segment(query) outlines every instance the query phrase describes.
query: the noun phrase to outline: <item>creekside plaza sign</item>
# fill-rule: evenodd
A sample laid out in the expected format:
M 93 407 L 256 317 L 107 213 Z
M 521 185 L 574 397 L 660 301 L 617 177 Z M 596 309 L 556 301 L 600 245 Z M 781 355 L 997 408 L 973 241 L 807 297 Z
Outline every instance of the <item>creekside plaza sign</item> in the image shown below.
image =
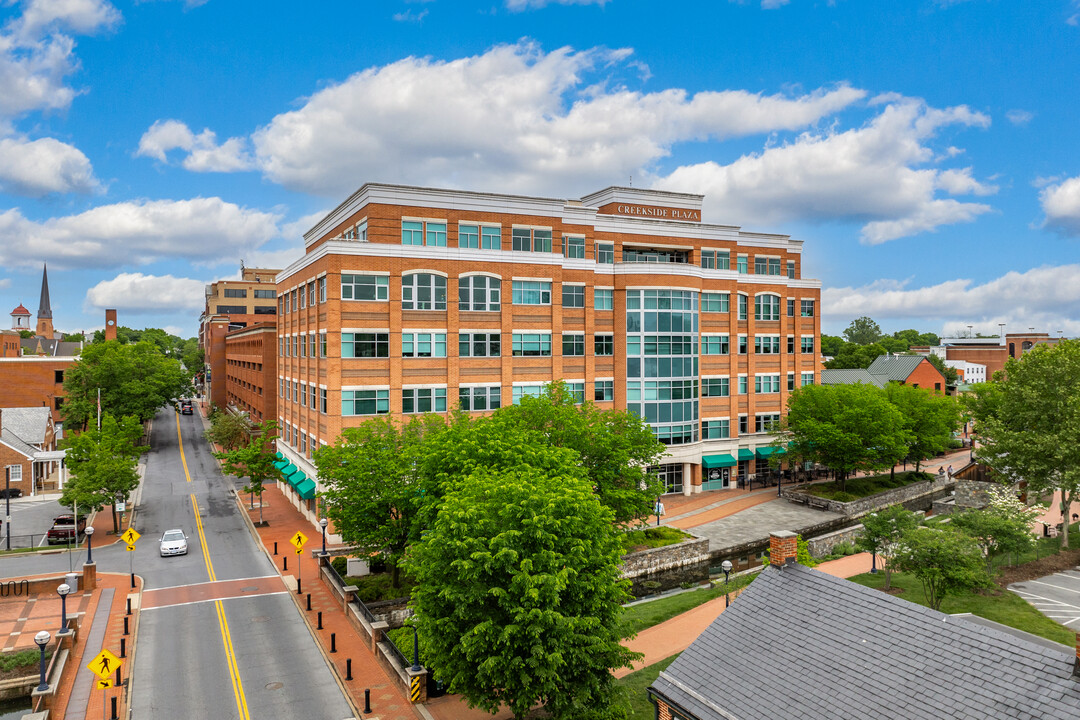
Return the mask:
M 696 210 L 639 205 L 616 204 L 615 214 L 666 219 L 701 222 L 700 210 Z

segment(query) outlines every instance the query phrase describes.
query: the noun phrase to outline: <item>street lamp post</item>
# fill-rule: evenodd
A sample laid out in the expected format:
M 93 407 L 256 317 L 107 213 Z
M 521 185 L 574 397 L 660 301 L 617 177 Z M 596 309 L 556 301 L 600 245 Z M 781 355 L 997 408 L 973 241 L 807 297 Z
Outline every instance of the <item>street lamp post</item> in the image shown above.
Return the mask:
M 414 632 L 413 663 L 410 669 L 414 672 L 419 672 L 423 669 L 419 662 L 418 645 L 418 630 L 416 626 L 413 626 Z
M 34 640 L 40 650 L 40 682 L 37 688 L 37 692 L 44 692 L 48 690 L 48 685 L 46 681 L 46 672 L 45 649 L 52 637 L 48 631 L 42 630 L 35 635 Z
M 10 500 L 10 476 L 11 470 L 9 465 L 5 469 L 5 491 L 6 511 L 5 516 L 6 530 L 6 549 L 11 550 L 11 523 Z
M 91 525 L 85 528 L 84 534 L 87 540 L 87 563 L 91 564 L 93 563 L 92 554 L 92 537 L 94 533 L 94 529 Z
M 320 519 L 319 524 L 321 526 L 322 536 L 322 553 L 324 556 L 327 554 L 326 541 L 326 529 L 328 524 L 328 520 L 324 517 Z
M 872 563 L 871 574 L 877 574 L 876 561 L 876 548 L 871 550 L 872 558 Z M 876 518 L 876 513 L 871 513 L 871 517 Z
M 656 526 L 659 527 L 660 525 L 660 515 L 662 510 L 662 506 L 661 497 L 658 495 L 655 506 L 656 515 L 657 517 Z
M 60 633 L 64 633 L 67 629 L 66 604 L 66 597 L 72 591 L 68 584 L 64 583 L 57 588 L 57 592 L 61 599 L 62 604 L 61 623 Z
M 720 564 L 725 576 L 725 607 L 729 607 L 729 593 L 727 589 L 729 578 L 729 574 L 732 568 L 732 564 L 729 560 L 725 560 Z

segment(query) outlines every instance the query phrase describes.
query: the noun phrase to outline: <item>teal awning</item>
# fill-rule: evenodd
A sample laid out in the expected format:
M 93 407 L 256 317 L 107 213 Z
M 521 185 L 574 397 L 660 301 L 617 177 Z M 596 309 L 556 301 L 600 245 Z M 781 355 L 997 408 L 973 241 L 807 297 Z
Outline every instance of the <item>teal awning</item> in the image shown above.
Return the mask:
M 305 476 L 302 482 L 298 483 L 295 488 L 299 495 L 303 499 L 313 499 L 315 496 L 316 483 Z
M 285 458 L 283 454 L 279 451 L 280 452 L 276 452 L 274 456 L 277 461 L 281 461 L 285 460 Z
M 297 470 L 295 466 L 290 463 L 286 463 L 285 465 L 279 467 L 282 475 L 286 477 Z
M 285 478 L 288 483 L 295 488 L 302 482 L 307 479 L 307 476 L 301 471 L 298 469 L 294 472 Z
M 286 460 L 278 460 L 273 463 L 276 468 L 282 470 L 290 463 Z
M 745 448 L 740 448 L 738 451 L 738 457 L 737 455 L 739 461 L 747 460 L 751 460 L 755 458 L 755 455 L 753 451 Z
M 786 454 L 787 450 L 781 447 L 767 446 L 763 447 L 758 447 L 756 451 L 758 458 L 767 458 L 774 455 L 782 455 Z
M 725 453 L 723 454 L 708 455 L 702 457 L 702 466 L 707 469 L 730 467 L 737 465 L 736 459 L 730 454 Z

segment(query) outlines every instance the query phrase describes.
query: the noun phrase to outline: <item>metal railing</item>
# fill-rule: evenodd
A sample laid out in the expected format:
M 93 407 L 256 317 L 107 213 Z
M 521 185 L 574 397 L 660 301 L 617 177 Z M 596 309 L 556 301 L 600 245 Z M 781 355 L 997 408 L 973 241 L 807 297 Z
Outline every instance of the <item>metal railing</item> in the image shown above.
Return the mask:
M 346 584 L 343 578 L 333 565 L 332 562 L 327 562 L 328 573 L 331 580 L 335 585 L 343 597 Z M 351 601 L 356 607 L 361 616 L 369 623 L 373 623 L 377 620 L 374 615 L 366 605 L 359 598 L 354 596 Z
M 50 545 L 47 541 L 47 532 L 38 533 L 11 535 L 11 549 L 41 548 L 68 549 L 79 549 L 82 543 L 83 537 L 82 535 L 77 543 L 73 538 L 69 538 L 64 542 Z M 6 532 L 0 532 L 0 551 L 7 549 L 7 537 Z
M 389 635 L 384 635 L 391 658 L 396 659 L 400 664 L 402 668 L 407 668 L 412 666 L 411 660 L 407 660 L 405 655 Z

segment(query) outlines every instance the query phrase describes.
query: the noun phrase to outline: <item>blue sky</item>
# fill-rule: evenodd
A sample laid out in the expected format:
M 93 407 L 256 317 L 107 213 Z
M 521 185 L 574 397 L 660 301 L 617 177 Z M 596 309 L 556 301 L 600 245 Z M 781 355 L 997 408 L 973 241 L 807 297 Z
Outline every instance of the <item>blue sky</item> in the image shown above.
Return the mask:
M 823 280 L 823 331 L 837 334 L 853 318 L 867 313 L 887 329 L 997 331 L 997 324 L 1080 336 L 1080 161 L 1077 129 L 1080 5 L 1076 0 L 914 0 L 903 2 L 780 0 L 686 3 L 501 0 L 486 2 L 321 2 L 0 0 L 0 299 L 36 310 L 41 264 L 48 260 L 55 324 L 66 331 L 101 327 L 104 307 L 118 307 L 122 324 L 195 335 L 205 282 L 236 275 L 241 257 L 248 266 L 283 266 L 300 254 L 302 232 L 365 181 L 392 182 L 575 197 L 615 183 L 704 193 L 705 220 L 792 235 L 805 241 L 804 275 Z

